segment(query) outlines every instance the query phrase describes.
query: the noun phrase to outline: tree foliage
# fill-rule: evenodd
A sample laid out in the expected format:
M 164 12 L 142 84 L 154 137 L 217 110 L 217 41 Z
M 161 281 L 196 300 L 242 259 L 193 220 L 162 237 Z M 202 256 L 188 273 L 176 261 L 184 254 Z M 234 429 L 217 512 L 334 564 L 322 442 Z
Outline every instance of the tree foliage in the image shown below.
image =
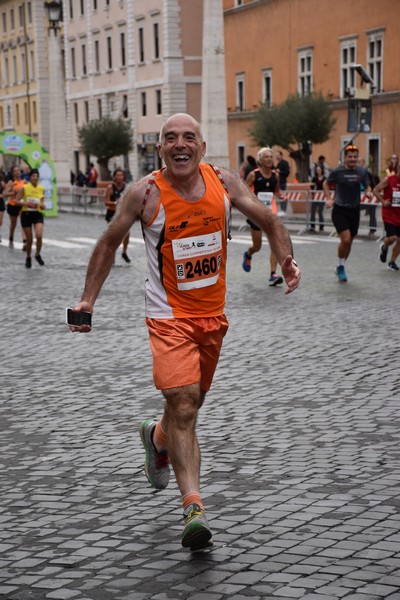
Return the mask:
M 101 179 L 109 179 L 111 178 L 108 166 L 109 159 L 115 156 L 124 155 L 128 154 L 133 148 L 131 125 L 131 121 L 121 118 L 116 119 L 109 117 L 105 117 L 100 119 L 90 121 L 78 129 L 78 138 L 84 152 L 90 155 L 96 156 L 100 169 L 100 173 Z
M 297 95 L 290 95 L 282 105 L 270 107 L 264 104 L 259 107 L 250 134 L 255 141 L 261 146 L 270 146 L 277 145 L 287 150 L 296 163 L 299 181 L 308 181 L 309 162 L 312 150 L 312 144 L 319 144 L 328 140 L 336 121 L 332 116 L 332 108 L 322 95 L 318 94 L 301 97 Z

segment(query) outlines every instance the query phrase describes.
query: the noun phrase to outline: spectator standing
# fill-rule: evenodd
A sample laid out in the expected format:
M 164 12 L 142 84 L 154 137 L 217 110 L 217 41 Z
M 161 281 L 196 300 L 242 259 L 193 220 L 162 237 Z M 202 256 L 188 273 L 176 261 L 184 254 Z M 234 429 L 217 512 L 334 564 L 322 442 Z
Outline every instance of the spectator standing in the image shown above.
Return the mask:
M 115 214 L 122 195 L 126 188 L 125 178 L 125 174 L 124 170 L 120 168 L 115 168 L 113 175 L 113 182 L 107 186 L 105 202 L 107 210 L 105 220 L 110 223 Z M 125 262 L 130 263 L 130 259 L 127 254 L 127 250 L 129 242 L 130 233 L 128 232 L 122 242 L 123 246 L 122 257 Z
M 93 312 L 93 306 L 112 267 L 115 251 L 134 222 L 141 221 L 148 264 L 146 284 L 146 319 L 153 356 L 153 374 L 156 387 L 161 390 L 165 400 L 163 417 L 157 422 L 150 418 L 143 421 L 140 427 L 141 438 L 146 452 L 145 469 L 150 485 L 160 490 L 167 487 L 170 477 L 170 462 L 174 470 L 183 505 L 184 525 L 181 541 L 183 546 L 195 551 L 212 545 L 212 533 L 208 524 L 200 491 L 200 450 L 196 434 L 197 417 L 211 384 L 228 324 L 225 314 L 227 241 L 229 237 L 231 204 L 262 227 L 279 261 L 290 293 L 299 286 L 300 272 L 292 257 L 292 247 L 289 234 L 279 219 L 256 199 L 237 173 L 201 162 L 206 150 L 199 124 L 189 114 L 175 114 L 167 119 L 162 126 L 158 151 L 166 166 L 132 184 L 125 193 L 115 217 L 94 248 L 88 267 L 84 292 L 74 310 Z M 92 329 L 89 325 L 81 325 L 70 330 L 86 333 Z
M 393 153 L 389 161 L 388 166 L 386 170 L 386 175 L 389 176 L 397 173 L 397 166 L 399 161 L 398 156 L 397 154 Z
M 386 263 L 388 250 L 391 245 L 395 243 L 388 266 L 388 270 L 396 271 L 400 270 L 399 266 L 396 264 L 396 260 L 400 253 L 400 164 L 398 161 L 396 173 L 385 177 L 378 185 L 374 187 L 373 192 L 382 204 L 382 218 L 385 228 L 386 236 L 380 247 L 380 258 L 381 262 Z
M 327 179 L 330 173 L 330 169 L 327 164 L 326 162 L 326 158 L 323 154 L 318 157 L 318 161 L 313 164 L 311 168 L 311 178 L 312 180 L 315 175 L 317 165 L 321 166 L 324 176 Z
M 377 204 L 364 204 L 366 215 L 369 216 L 369 237 L 375 238 L 377 227 L 377 220 L 376 216 Z M 373 175 L 367 166 L 364 158 L 359 158 L 358 165 L 366 170 L 369 180 L 369 184 L 372 190 L 379 182 L 379 177 Z M 362 185 L 361 192 L 364 192 L 364 187 Z
M 89 163 L 89 167 L 88 167 L 86 179 L 87 179 L 87 186 L 91 188 L 96 188 L 97 186 L 98 173 L 93 163 Z
M 333 170 L 323 184 L 326 200 L 326 208 L 330 208 L 333 203 L 332 220 L 340 239 L 338 249 L 338 265 L 335 271 L 340 282 L 347 282 L 347 275 L 345 269 L 346 261 L 350 254 L 353 241 L 358 232 L 360 219 L 360 197 L 362 185 L 364 187 L 367 197 L 372 198 L 371 188 L 367 171 L 357 165 L 359 152 L 358 147 L 354 145 L 347 145 L 344 151 L 344 164 Z M 329 184 L 335 184 L 335 196 L 333 202 L 330 196 Z
M 311 205 L 310 232 L 315 232 L 316 222 L 316 214 L 318 211 L 319 223 L 319 231 L 323 232 L 324 228 L 324 213 L 325 201 L 317 201 L 313 199 Z M 324 175 L 323 168 L 321 164 L 317 164 L 315 168 L 315 174 L 312 180 L 312 187 L 313 191 L 323 191 L 324 187 L 323 186 L 324 182 L 326 179 Z
M 241 170 L 241 177 L 246 181 L 247 177 L 251 171 L 252 171 L 258 167 L 256 159 L 251 155 L 246 156 L 246 161 L 243 166 Z
M 87 179 L 84 173 L 80 170 L 79 169 L 76 177 L 75 182 L 78 187 L 83 187 L 87 185 Z
M 283 157 L 282 151 L 278 150 L 275 152 L 277 163 L 275 169 L 279 176 L 279 184 L 282 195 L 280 202 L 280 211 L 278 212 L 278 216 L 285 216 L 287 209 L 287 201 L 284 193 L 287 188 L 287 179 L 290 173 L 290 167 L 288 162 Z

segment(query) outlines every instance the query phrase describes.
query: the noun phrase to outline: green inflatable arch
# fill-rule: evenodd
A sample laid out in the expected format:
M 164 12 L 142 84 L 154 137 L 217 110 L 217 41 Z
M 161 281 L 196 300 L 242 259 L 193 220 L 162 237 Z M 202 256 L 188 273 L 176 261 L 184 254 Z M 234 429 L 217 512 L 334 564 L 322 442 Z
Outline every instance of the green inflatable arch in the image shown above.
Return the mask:
M 30 168 L 35 168 L 39 170 L 40 179 L 40 183 L 45 189 L 45 216 L 57 216 L 58 212 L 56 177 L 55 167 L 51 158 L 47 151 L 42 147 L 40 143 L 24 134 L 21 134 L 14 131 L 4 131 L 0 133 L 0 154 L 4 154 L 17 156 L 26 162 Z

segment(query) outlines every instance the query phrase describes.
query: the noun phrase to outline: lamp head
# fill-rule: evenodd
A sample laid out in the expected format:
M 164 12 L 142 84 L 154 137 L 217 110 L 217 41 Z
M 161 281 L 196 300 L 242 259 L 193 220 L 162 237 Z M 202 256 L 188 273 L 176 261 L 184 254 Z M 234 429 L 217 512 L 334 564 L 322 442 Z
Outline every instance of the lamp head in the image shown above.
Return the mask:
M 54 0 L 53 1 L 44 3 L 45 8 L 47 13 L 47 17 L 50 24 L 50 27 L 57 28 L 59 24 L 62 19 L 62 2 Z

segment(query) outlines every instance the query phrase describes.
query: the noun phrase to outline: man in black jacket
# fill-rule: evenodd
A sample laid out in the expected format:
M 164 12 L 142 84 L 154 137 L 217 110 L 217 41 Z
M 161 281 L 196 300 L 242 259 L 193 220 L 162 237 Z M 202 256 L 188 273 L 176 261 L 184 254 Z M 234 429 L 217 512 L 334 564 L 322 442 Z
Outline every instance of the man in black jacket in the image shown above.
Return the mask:
M 285 192 L 287 185 L 287 179 L 290 173 L 290 167 L 288 162 L 283 159 L 283 152 L 277 149 L 276 154 L 277 163 L 275 169 L 279 174 L 279 178 L 280 188 L 282 192 Z M 280 210 L 277 216 L 286 216 L 287 200 L 280 200 Z

